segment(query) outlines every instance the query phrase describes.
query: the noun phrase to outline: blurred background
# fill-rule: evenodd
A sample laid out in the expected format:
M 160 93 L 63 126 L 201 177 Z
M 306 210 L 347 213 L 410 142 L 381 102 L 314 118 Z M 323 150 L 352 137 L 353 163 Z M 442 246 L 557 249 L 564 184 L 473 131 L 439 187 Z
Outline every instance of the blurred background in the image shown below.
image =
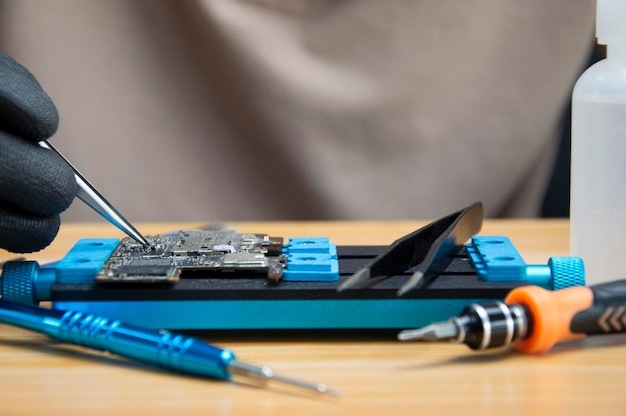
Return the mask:
M 476 201 L 484 202 L 487 217 L 567 216 L 569 200 L 569 99 L 578 74 L 603 55 L 594 38 L 595 0 L 479 0 L 473 1 L 269 0 L 0 0 L 0 49 L 28 67 L 56 103 L 61 117 L 60 129 L 51 142 L 132 221 L 288 220 L 295 219 L 415 219 L 440 217 Z M 100 221 L 96 214 L 77 201 L 63 216 L 63 221 Z

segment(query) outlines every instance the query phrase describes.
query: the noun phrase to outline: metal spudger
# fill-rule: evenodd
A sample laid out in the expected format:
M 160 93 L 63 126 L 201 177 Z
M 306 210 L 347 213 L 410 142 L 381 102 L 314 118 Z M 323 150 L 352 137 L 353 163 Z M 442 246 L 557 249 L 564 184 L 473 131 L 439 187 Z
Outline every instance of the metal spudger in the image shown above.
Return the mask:
M 62 154 L 46 141 L 40 141 L 39 145 L 54 152 L 66 162 L 71 167 L 74 172 L 78 188 L 75 195 L 112 224 L 146 248 L 150 248 L 151 244 L 146 239 L 113 205 L 106 200 L 94 186 L 90 184 L 87 180 Z
M 338 286 L 338 291 L 359 287 L 368 287 L 390 277 L 400 274 L 416 266 L 416 268 L 409 280 L 399 289 L 397 295 L 401 296 L 419 285 L 423 287 L 435 277 L 443 272 L 450 262 L 454 253 L 458 251 L 461 245 L 473 235 L 480 231 L 482 225 L 483 207 L 481 203 L 477 202 L 464 209 L 433 222 L 397 240 L 385 251 Z

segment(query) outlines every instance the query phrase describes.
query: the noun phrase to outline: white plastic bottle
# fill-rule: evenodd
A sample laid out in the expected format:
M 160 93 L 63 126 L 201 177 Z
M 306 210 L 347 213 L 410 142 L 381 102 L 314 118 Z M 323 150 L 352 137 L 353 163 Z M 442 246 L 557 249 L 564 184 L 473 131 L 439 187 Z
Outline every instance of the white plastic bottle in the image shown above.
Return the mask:
M 590 67 L 578 80 L 573 91 L 570 228 L 570 255 L 581 257 L 584 261 L 587 285 L 626 277 L 626 0 L 598 0 L 596 29 L 599 44 L 607 44 L 607 58 Z

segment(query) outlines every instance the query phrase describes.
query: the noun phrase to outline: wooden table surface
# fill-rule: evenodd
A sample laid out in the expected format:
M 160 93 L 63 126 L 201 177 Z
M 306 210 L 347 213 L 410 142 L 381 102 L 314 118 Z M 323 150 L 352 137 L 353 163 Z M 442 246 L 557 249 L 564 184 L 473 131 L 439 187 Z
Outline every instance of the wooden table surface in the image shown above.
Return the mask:
M 321 381 L 343 392 L 338 399 L 305 394 L 273 384 L 267 388 L 181 376 L 123 360 L 113 356 L 61 344 L 44 336 L 0 324 L 0 415 L 92 415 L 96 414 L 169 415 L 201 414 L 206 415 L 380 415 L 489 414 L 568 415 L 575 414 L 626 415 L 626 336 L 614 335 L 561 344 L 548 353 L 540 356 L 524 355 L 511 350 L 475 353 L 461 345 L 404 343 L 380 336 L 304 337 L 277 336 L 257 337 L 202 334 L 208 341 L 233 350 L 240 360 L 269 365 L 278 373 L 307 380 Z M 413 221 L 399 222 L 318 222 L 236 223 L 237 230 L 244 232 L 257 232 L 286 237 L 328 235 L 336 244 L 386 244 L 426 223 Z M 487 220 L 481 235 L 508 235 L 529 264 L 545 264 L 549 257 L 568 254 L 568 222 L 560 220 Z M 79 238 L 120 236 L 119 232 L 108 224 L 65 224 L 53 244 L 47 250 L 26 257 L 44 262 L 61 258 Z M 138 224 L 138 228 L 145 234 L 192 228 L 198 224 Z M 12 258 L 13 254 L 1 252 L 0 259 Z

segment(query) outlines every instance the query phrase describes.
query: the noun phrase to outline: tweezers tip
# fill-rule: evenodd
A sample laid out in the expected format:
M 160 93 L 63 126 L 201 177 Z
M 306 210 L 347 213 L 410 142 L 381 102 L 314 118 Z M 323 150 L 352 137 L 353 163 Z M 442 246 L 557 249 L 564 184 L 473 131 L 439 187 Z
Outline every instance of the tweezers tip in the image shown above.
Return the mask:
M 370 272 L 369 268 L 362 268 L 351 276 L 337 287 L 337 292 L 341 292 L 345 290 L 353 287 L 364 281 L 368 280 L 370 276 Z
M 397 295 L 398 297 L 402 296 L 415 288 L 422 281 L 424 274 L 424 273 L 420 271 L 416 271 L 406 283 L 397 291 Z

